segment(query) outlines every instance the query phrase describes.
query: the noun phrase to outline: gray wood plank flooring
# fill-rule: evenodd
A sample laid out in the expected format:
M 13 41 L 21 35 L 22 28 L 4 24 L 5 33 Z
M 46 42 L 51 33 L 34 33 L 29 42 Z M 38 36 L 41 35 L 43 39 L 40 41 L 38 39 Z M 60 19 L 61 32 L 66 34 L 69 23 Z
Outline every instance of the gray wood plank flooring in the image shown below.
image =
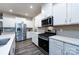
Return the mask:
M 45 55 L 33 44 L 31 39 L 27 39 L 27 40 L 19 42 L 16 42 L 16 53 L 14 54 L 19 55 Z

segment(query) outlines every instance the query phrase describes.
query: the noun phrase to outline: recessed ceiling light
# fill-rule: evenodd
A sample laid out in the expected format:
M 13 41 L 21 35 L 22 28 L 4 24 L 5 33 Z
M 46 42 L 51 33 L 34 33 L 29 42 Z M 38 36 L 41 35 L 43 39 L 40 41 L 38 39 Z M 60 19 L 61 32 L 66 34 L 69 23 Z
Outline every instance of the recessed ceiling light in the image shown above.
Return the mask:
M 11 9 L 8 11 L 13 12 L 13 10 Z
M 25 13 L 26 16 L 28 16 L 28 13 Z
M 30 7 L 31 8 L 33 8 L 32 4 Z

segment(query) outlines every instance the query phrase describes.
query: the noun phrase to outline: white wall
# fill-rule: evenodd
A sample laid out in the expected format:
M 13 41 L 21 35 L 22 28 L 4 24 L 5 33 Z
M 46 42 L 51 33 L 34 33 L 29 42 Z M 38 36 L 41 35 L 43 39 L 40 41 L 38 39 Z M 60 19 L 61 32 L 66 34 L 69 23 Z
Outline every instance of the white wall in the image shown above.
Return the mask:
M 7 14 L 3 14 L 3 27 L 15 27 L 15 23 L 20 22 L 24 22 L 27 26 L 28 28 L 32 28 L 33 27 L 33 23 L 32 20 L 24 18 L 18 17 L 11 15 Z
M 16 19 L 16 17 L 11 15 L 5 14 L 3 14 L 3 27 L 14 27 L 15 25 L 14 26 Z

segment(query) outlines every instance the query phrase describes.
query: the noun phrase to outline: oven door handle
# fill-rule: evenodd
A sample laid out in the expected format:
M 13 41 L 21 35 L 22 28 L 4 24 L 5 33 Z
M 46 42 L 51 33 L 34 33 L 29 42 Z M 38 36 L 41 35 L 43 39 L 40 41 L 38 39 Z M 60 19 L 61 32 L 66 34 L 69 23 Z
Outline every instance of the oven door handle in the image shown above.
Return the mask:
M 48 38 L 38 37 L 38 38 L 48 41 Z

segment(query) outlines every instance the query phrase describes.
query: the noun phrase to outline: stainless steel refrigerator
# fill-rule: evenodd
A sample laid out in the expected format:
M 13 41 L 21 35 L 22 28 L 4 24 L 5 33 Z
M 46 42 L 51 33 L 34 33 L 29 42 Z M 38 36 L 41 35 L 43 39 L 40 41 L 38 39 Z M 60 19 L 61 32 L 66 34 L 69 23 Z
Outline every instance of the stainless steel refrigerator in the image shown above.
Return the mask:
M 16 23 L 15 25 L 16 29 L 15 34 L 16 41 L 21 41 L 26 40 L 26 33 L 27 29 L 26 28 L 26 24 L 22 23 Z

